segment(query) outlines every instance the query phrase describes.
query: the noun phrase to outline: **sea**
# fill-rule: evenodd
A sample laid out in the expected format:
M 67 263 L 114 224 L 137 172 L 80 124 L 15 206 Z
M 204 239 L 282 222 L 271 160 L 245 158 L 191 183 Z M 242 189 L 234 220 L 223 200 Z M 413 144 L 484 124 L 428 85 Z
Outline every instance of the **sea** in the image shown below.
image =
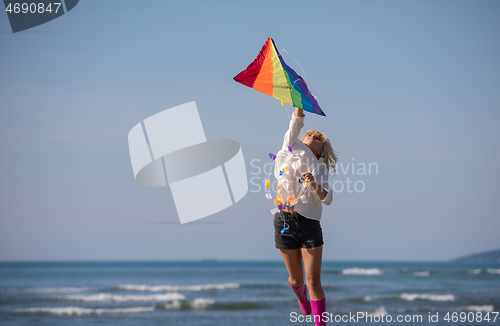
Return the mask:
M 187 326 L 191 325 L 244 326 L 314 325 L 310 317 L 301 314 L 295 297 L 287 283 L 288 274 L 282 261 L 164 261 L 140 262 L 0 262 L 0 325 L 113 325 L 172 325 Z M 500 264 L 439 262 L 351 262 L 323 261 L 322 282 L 327 300 L 326 325 L 486 325 L 500 325 Z

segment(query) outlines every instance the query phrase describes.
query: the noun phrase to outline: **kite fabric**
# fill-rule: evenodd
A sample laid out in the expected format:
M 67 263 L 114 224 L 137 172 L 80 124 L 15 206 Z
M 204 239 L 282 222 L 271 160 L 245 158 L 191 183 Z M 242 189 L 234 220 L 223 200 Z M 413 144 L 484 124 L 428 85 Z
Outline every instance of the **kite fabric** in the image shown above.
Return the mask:
M 303 79 L 291 68 L 286 64 L 277 50 L 272 38 L 268 38 L 255 60 L 244 70 L 234 77 L 234 80 L 244 85 L 276 98 L 293 106 L 322 116 L 326 116 L 319 106 L 316 100 L 312 95 Z

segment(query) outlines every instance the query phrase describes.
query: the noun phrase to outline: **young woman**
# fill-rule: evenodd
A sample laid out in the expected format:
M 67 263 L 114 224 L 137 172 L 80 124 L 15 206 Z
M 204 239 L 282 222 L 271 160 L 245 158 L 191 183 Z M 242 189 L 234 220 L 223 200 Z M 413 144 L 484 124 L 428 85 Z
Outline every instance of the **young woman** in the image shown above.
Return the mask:
M 335 170 L 335 165 L 338 160 L 326 135 L 315 130 L 310 130 L 303 134 L 300 141 L 298 137 L 303 125 L 304 116 L 303 110 L 296 108 L 285 136 L 282 150 L 277 155 L 275 169 L 275 177 L 280 180 L 278 194 L 282 201 L 293 198 L 290 205 L 276 214 L 274 221 L 276 246 L 280 251 L 289 275 L 288 283 L 298 298 L 299 306 L 304 315 L 313 314 L 316 326 L 325 325 L 322 319 L 322 313 L 326 311 L 325 297 L 320 280 L 323 245 L 323 238 L 320 222 L 322 211 L 322 204 L 330 205 L 333 199 L 328 179 L 330 169 Z M 301 200 L 295 199 L 298 191 L 302 191 Z M 311 301 L 306 297 L 308 288 Z M 307 287 L 304 283 L 304 269 Z

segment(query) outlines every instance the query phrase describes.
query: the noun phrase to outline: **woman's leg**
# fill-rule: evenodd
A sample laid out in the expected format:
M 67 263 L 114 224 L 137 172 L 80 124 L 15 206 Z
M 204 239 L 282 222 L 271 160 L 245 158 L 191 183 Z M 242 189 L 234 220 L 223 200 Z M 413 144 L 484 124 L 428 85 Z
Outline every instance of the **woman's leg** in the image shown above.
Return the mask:
M 289 274 L 289 283 L 292 287 L 296 288 L 300 287 L 303 282 L 303 271 L 302 262 L 301 249 L 290 249 L 292 250 L 284 249 L 279 249 Z
M 303 281 L 303 269 L 302 264 L 301 249 L 295 249 L 293 250 L 280 250 L 288 272 L 289 276 L 288 282 L 298 299 L 298 303 L 299 307 L 304 315 L 311 315 L 311 304 L 307 297 L 307 290 L 306 286 Z
M 312 248 L 301 248 L 301 255 L 304 262 L 304 266 L 306 278 L 307 285 L 309 290 L 309 295 L 311 300 L 319 300 L 325 298 L 324 292 L 321 283 L 321 270 L 322 256 L 323 246 Z
M 309 293 L 311 300 L 311 308 L 313 317 L 315 322 L 315 326 L 327 326 L 323 315 L 326 311 L 326 302 L 320 279 L 321 273 L 322 252 L 323 246 L 313 248 L 301 249 L 303 258 L 306 277 L 307 284 L 309 289 Z

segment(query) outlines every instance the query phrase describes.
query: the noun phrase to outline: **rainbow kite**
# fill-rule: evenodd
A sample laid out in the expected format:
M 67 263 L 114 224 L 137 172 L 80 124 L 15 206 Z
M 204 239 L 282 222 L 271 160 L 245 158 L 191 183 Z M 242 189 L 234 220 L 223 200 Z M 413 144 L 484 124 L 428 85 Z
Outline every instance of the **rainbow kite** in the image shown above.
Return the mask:
M 316 100 L 312 95 L 303 79 L 292 69 L 286 64 L 277 50 L 273 40 L 269 37 L 255 60 L 244 70 L 234 77 L 234 80 L 242 84 L 278 99 L 295 107 L 324 116 L 326 116 L 319 106 Z

